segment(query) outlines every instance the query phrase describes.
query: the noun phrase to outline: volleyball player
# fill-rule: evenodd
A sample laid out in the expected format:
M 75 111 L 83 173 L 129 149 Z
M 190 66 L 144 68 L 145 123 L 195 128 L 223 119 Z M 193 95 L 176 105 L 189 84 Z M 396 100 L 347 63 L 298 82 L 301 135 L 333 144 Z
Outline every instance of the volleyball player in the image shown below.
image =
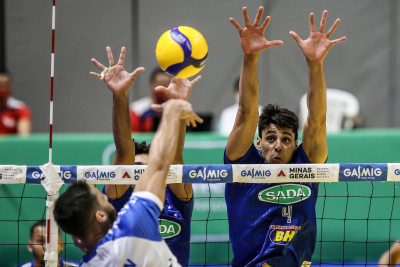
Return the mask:
M 298 146 L 298 118 L 293 112 L 275 105 L 268 104 L 258 116 L 259 86 L 257 75 L 257 63 L 260 52 L 273 46 L 282 45 L 282 41 L 267 41 L 264 36 L 264 32 L 270 20 L 268 16 L 259 28 L 258 26 L 264 10 L 260 7 L 253 25 L 250 24 L 247 8 L 243 8 L 245 28 L 241 28 L 233 18 L 229 19 L 240 34 L 240 41 L 244 53 L 239 92 L 239 107 L 234 127 L 229 137 L 224 158 L 225 164 L 273 164 L 304 163 L 323 163 L 327 160 L 328 150 L 326 136 L 326 88 L 323 70 L 323 60 L 332 46 L 345 40 L 345 36 L 332 41 L 328 39 L 341 21 L 338 18 L 328 32 L 324 33 L 327 11 L 323 12 L 319 30 L 315 29 L 314 14 L 310 13 L 310 37 L 306 40 L 300 39 L 296 33 L 290 32 L 291 36 L 296 40 L 306 58 L 309 71 L 309 84 L 307 96 L 308 110 L 308 118 L 304 126 L 302 144 Z M 276 204 L 268 202 L 262 197 L 268 190 L 278 184 L 254 184 L 232 183 L 226 185 L 226 199 L 229 223 L 230 238 L 233 248 L 234 256 L 232 266 L 310 266 L 316 240 L 316 215 L 315 208 L 318 187 L 316 183 L 304 183 L 294 186 L 298 189 L 291 204 Z M 282 183 L 278 189 L 277 196 L 287 193 Z M 253 145 L 254 135 L 258 124 L 259 129 L 256 146 Z M 306 199 L 303 190 L 308 190 L 312 195 Z
M 106 75 L 104 80 L 109 88 L 113 93 L 113 132 L 116 151 L 112 165 L 147 165 L 149 157 L 149 147 L 144 143 L 138 143 L 133 141 L 131 137 L 131 123 L 129 113 L 129 104 L 128 93 L 133 84 L 133 80 L 118 78 L 129 73 L 125 72 L 123 73 L 114 74 L 114 76 Z M 193 200 L 193 192 L 191 184 L 171 184 L 166 186 L 166 197 L 163 209 L 160 216 L 160 223 L 168 226 L 161 229 L 166 230 L 161 233 L 167 244 L 182 266 L 188 266 L 189 262 L 190 246 L 190 227 L 194 201 Z M 193 85 L 199 81 L 201 77 L 199 76 L 191 82 L 187 79 L 172 78 L 171 82 L 168 88 L 161 86 L 156 87 L 156 91 L 165 93 L 169 99 L 179 99 L 188 100 Z M 115 208 L 117 212 L 123 207 L 128 200 L 134 189 L 134 186 L 126 185 L 114 185 L 108 184 L 103 188 L 103 192 L 108 196 L 110 202 Z M 181 121 L 179 128 L 179 135 L 176 153 L 172 164 L 183 164 L 183 151 L 186 128 L 185 122 Z M 170 227 L 169 221 L 179 225 L 179 228 Z M 107 48 L 108 57 L 112 56 L 109 48 Z
M 160 105 L 155 105 L 155 108 L 163 111 L 163 113 L 159 127 L 153 139 L 153 145 L 150 150 L 147 167 L 137 184 L 134 191 L 129 200 L 117 216 L 114 207 L 108 202 L 107 197 L 100 192 L 97 188 L 82 181 L 78 181 L 70 186 L 65 193 L 60 196 L 55 205 L 54 212 L 55 219 L 63 231 L 71 235 L 75 243 L 85 254 L 80 266 L 142 266 L 168 267 L 180 266 L 175 257 L 161 237 L 158 231 L 158 219 L 162 209 L 165 197 L 166 178 L 177 148 L 181 120 L 185 120 L 194 126 L 202 121 L 194 112 L 189 102 L 182 100 L 170 100 Z M 126 75 L 123 65 L 125 54 L 125 48 L 122 48 L 119 63 L 115 65 L 110 50 L 110 67 L 105 76 L 116 78 L 110 83 L 126 80 L 134 81 L 138 73 L 143 72 L 143 68 L 136 69 L 133 73 Z M 102 70 L 106 69 L 103 65 L 94 60 L 95 64 Z M 101 78 L 101 74 L 91 73 L 96 77 Z

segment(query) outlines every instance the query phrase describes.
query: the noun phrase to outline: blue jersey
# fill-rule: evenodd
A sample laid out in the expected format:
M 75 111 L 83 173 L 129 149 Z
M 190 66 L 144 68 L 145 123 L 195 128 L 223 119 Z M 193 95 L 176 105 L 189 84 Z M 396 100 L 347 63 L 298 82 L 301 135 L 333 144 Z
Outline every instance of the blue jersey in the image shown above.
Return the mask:
M 183 266 L 188 266 L 189 262 L 190 246 L 191 219 L 192 215 L 194 201 L 193 198 L 187 203 L 182 202 L 167 186 L 166 189 L 166 195 L 164 207 L 159 218 L 159 231 L 172 252 L 177 258 L 179 263 Z M 115 208 L 117 212 L 123 207 L 129 198 L 133 191 L 133 187 L 130 187 L 121 198 L 117 200 L 113 200 L 109 199 L 109 201 Z M 105 186 L 102 191 L 105 195 Z
M 79 265 L 79 263 L 69 260 L 63 258 L 59 258 L 60 266 L 63 267 L 78 267 Z M 21 267 L 34 267 L 35 262 L 33 259 L 32 261 L 24 263 L 18 266 Z
M 274 183 L 266 184 L 226 183 L 225 197 L 228 215 L 230 239 L 233 248 L 234 256 L 232 266 L 261 266 L 266 263 L 273 267 L 280 266 L 299 266 L 311 264 L 311 258 L 315 248 L 317 230 L 316 225 L 316 213 L 315 209 L 318 192 L 318 184 L 314 183 L 290 184 L 278 184 Z M 258 150 L 252 145 L 248 151 L 236 164 L 267 164 Z M 294 153 L 290 162 L 293 164 L 310 163 L 310 162 L 301 144 Z M 271 203 L 270 200 L 279 198 L 293 199 L 293 202 L 285 200 L 288 204 Z M 225 149 L 224 164 L 232 164 L 227 158 Z
M 118 267 L 133 266 L 166 267 L 164 266 L 176 267 L 180 266 L 176 258 L 172 253 L 161 236 L 158 231 L 158 218 L 163 207 L 161 200 L 155 195 L 149 192 L 141 191 L 132 194 L 129 200 L 118 214 L 113 226 L 104 237 L 100 240 L 91 254 L 84 256 L 80 264 L 82 267 L 97 266 L 114 266 Z

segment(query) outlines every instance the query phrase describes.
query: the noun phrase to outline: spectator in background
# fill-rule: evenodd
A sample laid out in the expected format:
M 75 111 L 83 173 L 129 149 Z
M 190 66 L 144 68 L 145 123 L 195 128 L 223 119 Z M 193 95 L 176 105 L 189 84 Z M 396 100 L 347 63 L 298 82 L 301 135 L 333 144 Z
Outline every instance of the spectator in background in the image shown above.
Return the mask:
M 44 256 L 46 240 L 45 234 L 46 234 L 46 220 L 41 220 L 32 225 L 30 232 L 30 239 L 28 242 L 28 250 L 33 254 L 34 258 L 33 260 L 19 265 L 19 267 L 28 267 L 45 266 Z M 59 257 L 59 262 L 58 266 L 63 267 L 75 267 L 80 265 L 76 262 L 64 259 Z M 61 237 L 61 233 L 59 230 L 58 239 L 58 255 L 64 248 L 64 242 Z
M 229 136 L 233 128 L 236 119 L 236 115 L 239 107 L 239 87 L 240 77 L 238 77 L 235 82 L 233 90 L 235 99 L 235 104 L 224 109 L 221 113 L 220 119 L 219 121 L 218 130 L 219 134 L 225 136 Z M 261 109 L 259 105 L 259 113 Z
M 171 80 L 170 76 L 157 67 L 157 68 L 153 70 L 150 76 L 150 84 L 149 89 L 151 93 L 151 96 L 142 98 L 131 103 L 130 106 L 130 116 L 131 122 L 132 132 L 148 132 L 155 131 L 158 124 L 161 114 L 151 109 L 151 104 L 161 104 L 168 100 L 165 94 L 161 91 L 157 91 L 154 89 L 158 86 L 168 87 Z M 156 123 L 157 125 L 153 125 Z
M 11 75 L 5 71 L 4 73 L 0 73 L 0 135 L 8 134 L 12 134 L 29 135 L 31 130 L 31 115 L 29 107 L 23 102 L 12 97 L 11 98 L 12 88 L 12 84 Z

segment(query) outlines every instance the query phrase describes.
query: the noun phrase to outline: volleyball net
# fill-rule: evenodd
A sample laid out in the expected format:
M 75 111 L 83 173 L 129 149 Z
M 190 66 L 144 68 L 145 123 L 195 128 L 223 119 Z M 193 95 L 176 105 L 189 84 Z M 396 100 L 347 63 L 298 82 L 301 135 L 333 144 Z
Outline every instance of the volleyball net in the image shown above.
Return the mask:
M 385 164 L 307 164 L 267 165 L 177 165 L 171 166 L 166 183 L 192 183 L 194 188 L 194 208 L 191 223 L 191 247 L 190 264 L 199 266 L 210 265 L 228 266 L 233 256 L 228 231 L 228 222 L 224 194 L 224 184 L 233 182 L 248 183 L 276 183 L 281 184 L 277 188 L 258 195 L 265 201 L 274 203 L 287 204 L 310 197 L 310 193 L 304 183 L 319 182 L 319 194 L 317 200 L 317 227 L 318 231 L 316 249 L 313 256 L 313 265 L 328 265 L 376 264 L 380 255 L 400 236 L 400 212 L 398 198 L 400 194 L 397 183 L 400 179 L 400 164 L 394 163 Z M 84 180 L 102 190 L 103 184 L 135 184 L 147 166 L 59 166 L 46 164 L 41 166 L 24 166 L 6 165 L 0 166 L 0 205 L 3 211 L 0 215 L 0 255 L 10 255 L 2 258 L 0 266 L 14 266 L 32 258 L 27 249 L 30 228 L 35 222 L 46 218 L 45 208 L 51 204 L 46 198 L 47 193 L 44 189 L 50 190 L 52 182 L 55 187 L 61 186 L 60 194 L 74 181 Z M 81 260 L 82 254 L 73 244 L 71 237 L 62 233 L 65 249 L 60 253 L 60 257 Z M 54 181 L 47 180 L 52 169 L 57 175 Z M 175 230 L 160 227 L 160 232 L 166 232 Z

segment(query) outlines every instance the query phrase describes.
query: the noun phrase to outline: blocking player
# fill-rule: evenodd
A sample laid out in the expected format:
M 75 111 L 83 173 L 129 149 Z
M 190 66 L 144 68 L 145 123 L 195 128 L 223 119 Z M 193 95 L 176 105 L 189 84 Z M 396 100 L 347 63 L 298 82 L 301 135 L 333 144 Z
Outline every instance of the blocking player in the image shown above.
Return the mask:
M 117 215 L 114 207 L 108 201 L 107 197 L 96 188 L 82 181 L 72 184 L 67 190 L 56 202 L 54 212 L 55 219 L 61 228 L 67 233 L 71 234 L 75 244 L 86 254 L 81 262 L 82 266 L 176 266 L 180 266 L 158 231 L 158 219 L 162 209 L 165 198 L 166 178 L 176 152 L 179 135 L 180 120 L 184 120 L 196 127 L 196 122 L 203 122 L 194 112 L 189 102 L 182 100 L 170 100 L 160 105 L 154 105 L 156 109 L 163 111 L 160 125 L 153 139 L 153 145 L 150 150 L 147 167 L 137 184 L 130 199 Z M 138 73 L 142 72 L 144 68 L 139 68 L 129 75 L 124 75 L 123 65 L 125 54 L 125 48 L 122 48 L 119 63 L 115 65 L 110 50 L 110 67 L 105 76 L 115 76 L 115 83 L 119 80 L 130 80 L 134 81 Z M 95 64 L 102 70 L 106 68 L 95 60 Z M 96 77 L 101 78 L 100 74 L 92 73 Z
M 188 266 L 189 262 L 190 248 L 190 225 L 194 203 L 193 198 L 192 184 L 171 184 L 166 186 L 166 197 L 163 209 L 160 216 L 161 234 L 167 244 L 182 266 Z M 113 132 L 116 151 L 112 165 L 147 165 L 149 157 L 149 147 L 144 143 L 138 143 L 133 141 L 131 137 L 131 122 L 129 118 L 129 104 L 128 93 L 133 84 L 133 80 L 120 78 L 129 75 L 127 71 L 122 71 L 115 75 L 106 75 L 104 80 L 109 88 L 113 93 Z M 201 76 L 199 76 L 191 82 L 185 79 L 172 78 L 171 82 L 168 88 L 161 86 L 156 87 L 156 91 L 166 94 L 168 98 L 188 100 L 191 92 L 192 86 L 200 80 Z M 117 212 L 123 207 L 128 200 L 134 189 L 134 186 L 126 185 L 109 185 L 104 186 L 103 191 L 108 197 L 110 202 L 115 208 Z M 183 153 L 186 125 L 182 120 L 179 126 L 179 135 L 176 153 L 172 164 L 184 164 L 182 153 Z M 170 227 L 171 223 L 179 225 L 179 228 Z M 109 48 L 107 50 L 110 59 L 111 52 Z
M 307 98 L 309 114 L 303 132 L 303 143 L 298 146 L 298 118 L 293 112 L 275 105 L 268 104 L 258 116 L 259 86 L 257 75 L 257 63 L 260 52 L 270 47 L 284 44 L 281 40 L 267 41 L 264 36 L 264 32 L 270 20 L 269 15 L 259 28 L 263 10 L 260 6 L 253 25 L 249 20 L 247 8 L 243 8 L 245 28 L 242 28 L 232 17 L 230 21 L 239 32 L 241 45 L 244 53 L 239 92 L 239 107 L 234 127 L 229 137 L 224 158 L 225 164 L 277 164 L 300 163 L 323 163 L 327 160 L 328 150 L 326 136 L 326 88 L 323 70 L 323 61 L 331 46 L 344 41 L 346 37 L 333 40 L 328 40 L 340 22 L 338 18 L 326 34 L 324 30 L 328 11 L 323 12 L 319 30 L 315 29 L 313 12 L 310 16 L 310 38 L 303 40 L 291 30 L 291 35 L 297 42 L 306 58 L 309 71 L 309 84 Z M 232 183 L 226 185 L 226 199 L 231 240 L 234 254 L 232 266 L 310 266 L 316 240 L 316 214 L 315 209 L 317 193 L 317 184 L 311 183 L 294 184 L 291 188 L 284 184 L 254 184 Z M 278 204 L 270 203 L 267 193 L 272 194 L 268 189 L 278 186 L 276 196 L 287 195 L 287 190 L 291 190 L 293 201 L 286 204 Z M 252 144 L 257 125 L 259 130 L 256 145 Z
M 46 220 L 40 220 L 33 224 L 30 229 L 30 239 L 28 242 L 28 250 L 33 254 L 34 260 L 18 265 L 21 267 L 30 267 L 45 266 L 44 255 L 45 251 L 45 247 L 46 237 L 45 238 L 46 230 Z M 79 263 L 59 257 L 58 266 L 63 267 L 77 267 Z M 61 232 L 59 230 L 58 239 L 58 254 L 60 255 L 61 251 L 63 251 L 64 247 L 64 242 L 61 236 Z

